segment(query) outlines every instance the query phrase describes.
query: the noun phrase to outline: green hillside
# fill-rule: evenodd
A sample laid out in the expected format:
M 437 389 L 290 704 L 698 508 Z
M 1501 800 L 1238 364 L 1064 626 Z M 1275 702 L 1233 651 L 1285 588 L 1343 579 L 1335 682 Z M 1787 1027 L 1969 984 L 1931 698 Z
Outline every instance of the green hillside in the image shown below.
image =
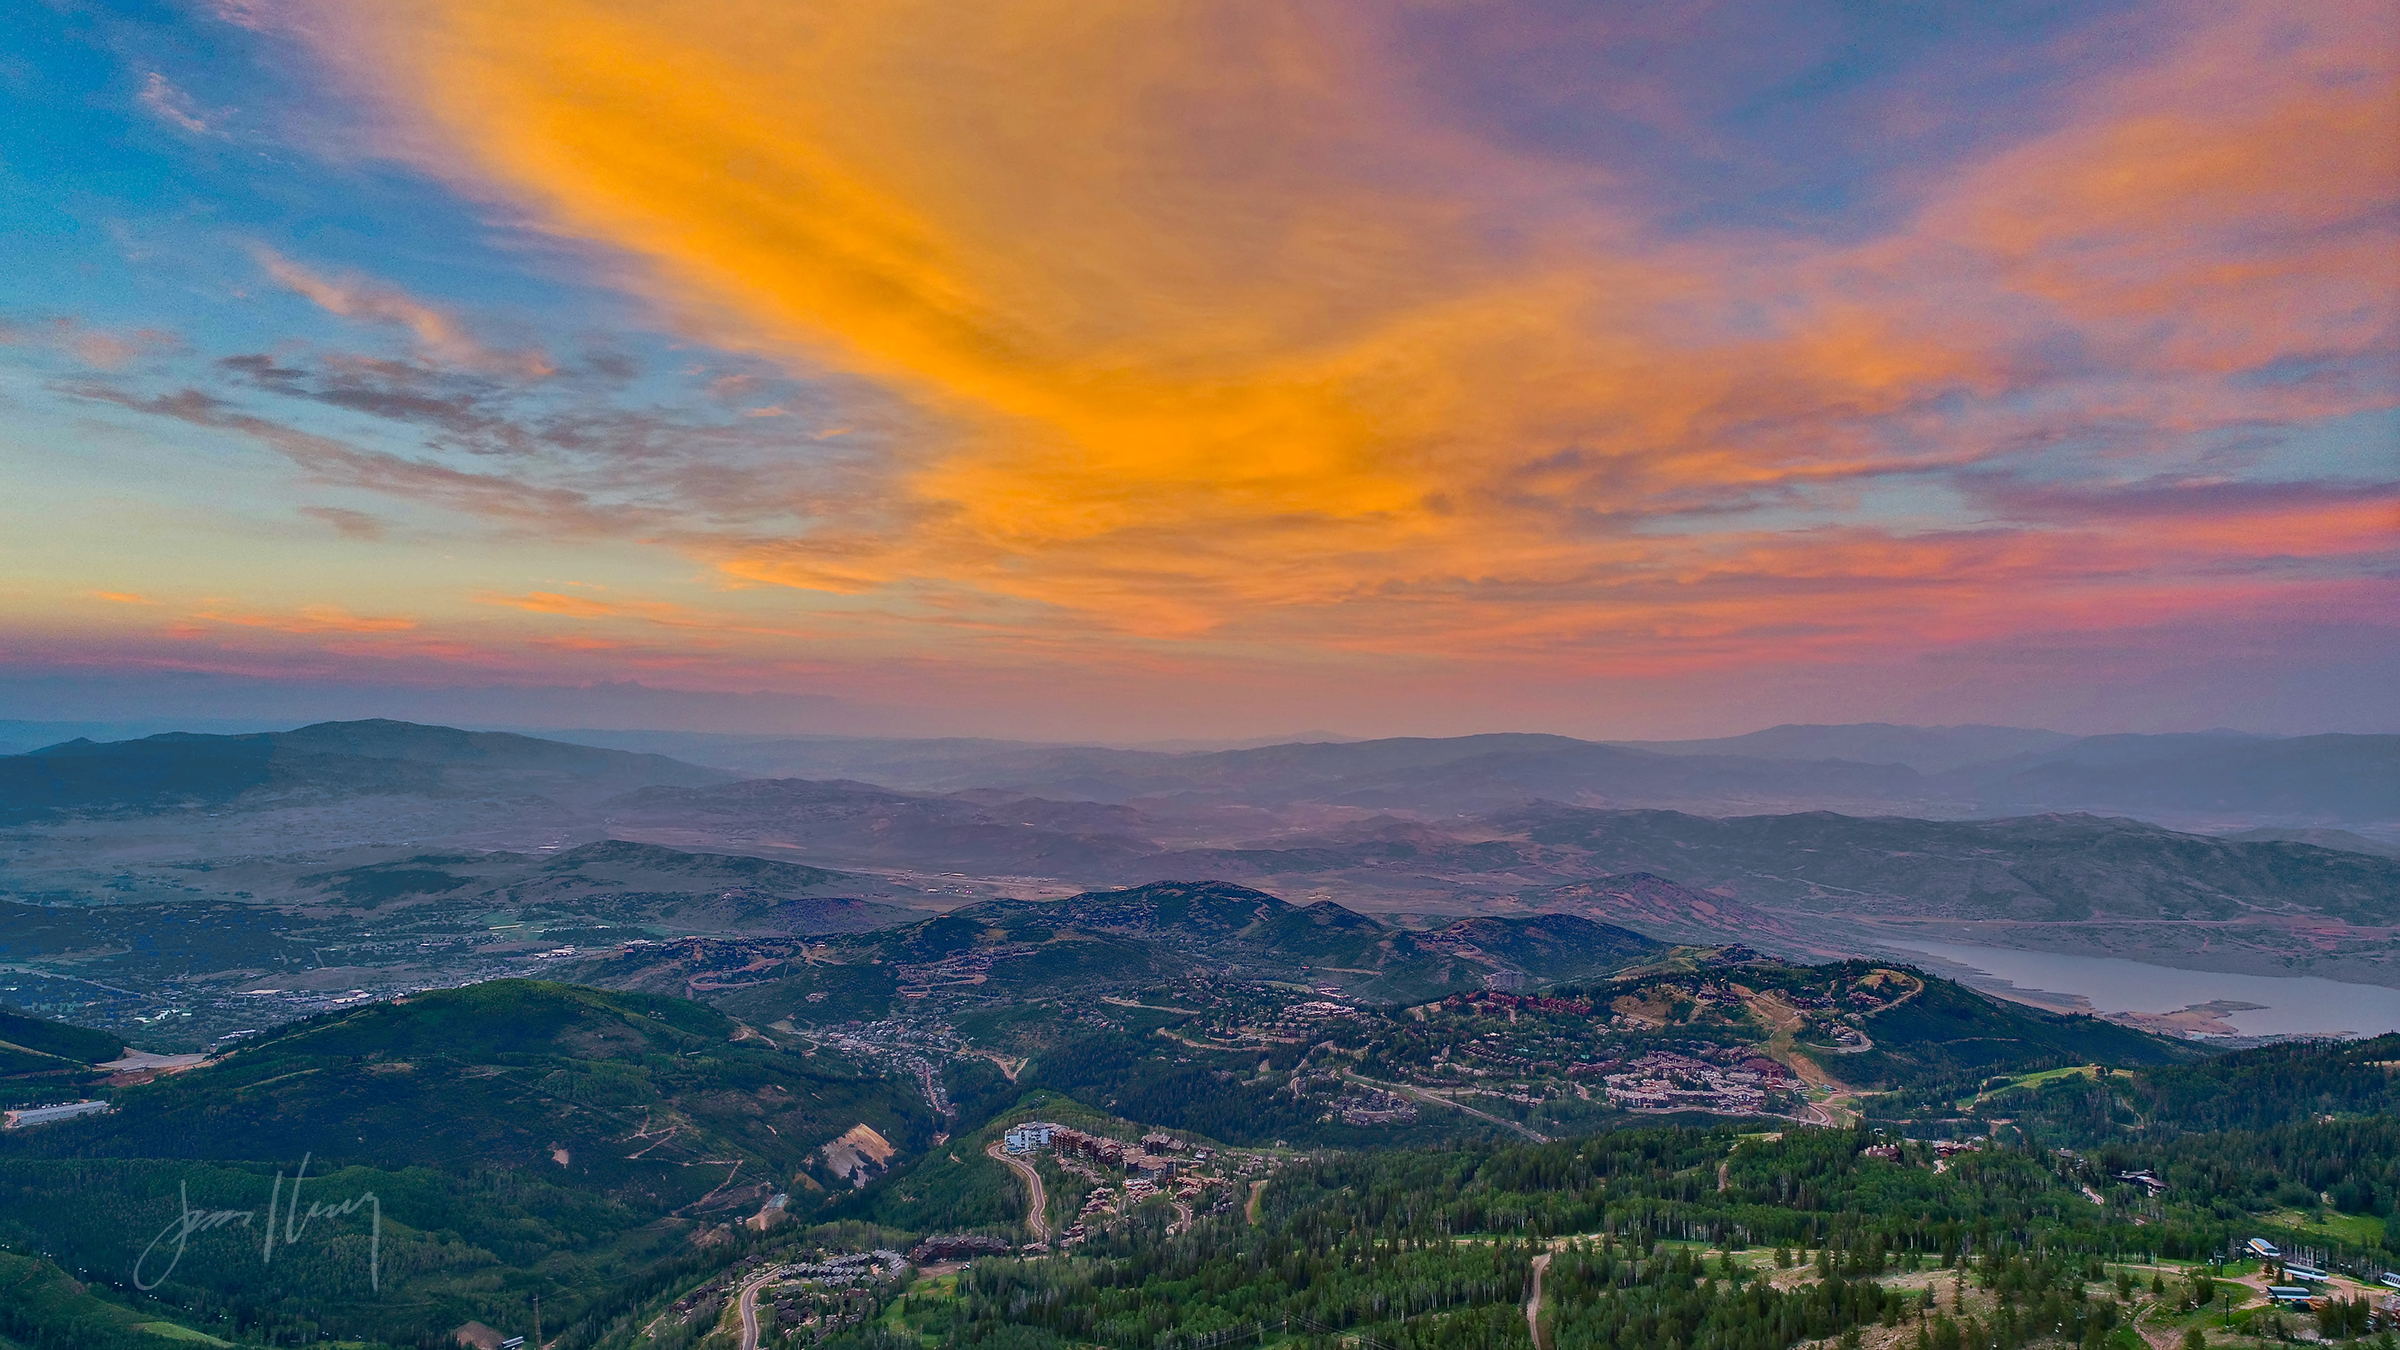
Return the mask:
M 178 1343 L 199 1348 L 261 1343 L 225 1339 L 230 1327 L 218 1327 L 215 1335 L 192 1324 L 208 1325 L 175 1308 L 143 1310 L 98 1294 L 48 1260 L 0 1252 L 0 1344 L 34 1347 L 72 1347 L 76 1350 L 165 1350 Z
M 0 1075 L 59 1068 L 62 1062 L 82 1067 L 107 1062 L 123 1055 L 127 1042 L 112 1033 L 76 1026 L 0 1005 Z
M 1861 1020 L 1873 1048 L 1853 1053 L 1832 1049 L 1818 1057 L 1828 1071 L 1857 1086 L 1883 1088 L 1972 1082 L 2006 1067 L 2051 1063 L 2103 1063 L 2118 1066 L 2174 1065 L 2206 1057 L 2202 1048 L 2091 1017 L 2055 1014 L 1982 994 L 1950 981 L 1929 976 L 1908 967 L 1859 960 L 1814 967 L 1796 967 L 1786 981 L 1794 986 L 1861 977 L 1878 969 L 1896 969 L 1923 981 L 1922 992 Z
M 2062 1142 L 2080 1145 L 2218 1131 L 2264 1131 L 2315 1120 L 2400 1117 L 2400 1075 L 2391 1067 L 2400 1060 L 2400 1033 L 2363 1040 L 2293 1042 L 2240 1050 L 2201 1060 L 2097 1077 L 2076 1076 L 1999 1089 L 1977 1099 L 1968 1114 L 1977 1119 L 2009 1117 Z
M 324 1218 L 308 1241 L 262 1262 L 255 1222 L 199 1234 L 160 1295 L 215 1309 L 279 1344 L 361 1335 L 413 1345 L 470 1319 L 522 1326 L 532 1295 L 541 1294 L 559 1326 L 606 1310 L 737 1248 L 742 1225 L 784 1194 L 783 1213 L 807 1216 L 854 1185 L 828 1168 L 823 1145 L 862 1124 L 895 1146 L 894 1166 L 918 1156 L 942 1126 L 915 1083 L 752 1031 L 721 1011 L 684 1000 L 524 980 L 502 980 L 311 1018 L 244 1045 L 214 1064 L 113 1093 L 113 1113 L 0 1137 L 0 1245 L 55 1252 L 129 1292 L 133 1258 L 183 1209 L 259 1212 L 293 1187 L 305 1159 L 309 1197 L 330 1206 L 372 1195 L 380 1218 L 380 1269 L 371 1277 L 369 1210 Z
M 774 1190 L 804 1185 L 817 1147 L 862 1121 L 903 1147 L 916 1148 L 933 1131 L 924 1105 L 896 1084 L 837 1058 L 785 1052 L 713 1008 L 680 1000 L 524 980 L 503 980 L 307 1019 L 241 1047 L 214 1065 L 120 1092 L 107 1117 L 10 1141 L 1 1155 L 288 1161 L 313 1153 L 324 1166 L 524 1167 L 662 1213 L 722 1191 L 731 1168 Z

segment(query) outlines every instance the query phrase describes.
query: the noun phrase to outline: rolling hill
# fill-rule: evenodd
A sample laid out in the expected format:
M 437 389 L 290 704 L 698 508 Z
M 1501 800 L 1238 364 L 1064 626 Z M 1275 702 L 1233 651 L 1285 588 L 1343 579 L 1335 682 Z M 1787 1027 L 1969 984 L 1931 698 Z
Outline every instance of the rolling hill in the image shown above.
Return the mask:
M 1124 890 L 1091 892 L 1056 901 L 988 901 L 891 929 L 832 937 L 780 976 L 748 987 L 731 1005 L 763 1016 L 816 998 L 854 1014 L 889 1007 L 894 999 L 972 1006 L 1130 990 L 1199 967 L 1234 978 L 1338 989 L 1346 997 L 1387 1006 L 1483 986 L 1494 971 L 1518 971 L 1537 983 L 1593 978 L 1661 953 L 1665 946 L 1636 932 L 1567 914 L 1471 919 L 1428 931 L 1397 927 L 1329 902 L 1296 906 L 1272 894 L 1223 882 L 1157 882 Z M 663 983 L 639 973 L 640 956 L 594 968 L 587 978 L 661 989 L 689 977 L 678 972 Z
M 79 739 L 18 755 L 0 756 L 0 822 L 71 812 L 157 811 L 196 805 L 251 805 L 384 794 L 525 797 L 587 803 L 652 784 L 696 785 L 726 781 L 732 775 L 652 755 L 600 749 L 503 733 L 482 733 L 384 720 L 316 724 L 287 732 L 228 735 L 167 733 L 132 741 L 99 743 Z

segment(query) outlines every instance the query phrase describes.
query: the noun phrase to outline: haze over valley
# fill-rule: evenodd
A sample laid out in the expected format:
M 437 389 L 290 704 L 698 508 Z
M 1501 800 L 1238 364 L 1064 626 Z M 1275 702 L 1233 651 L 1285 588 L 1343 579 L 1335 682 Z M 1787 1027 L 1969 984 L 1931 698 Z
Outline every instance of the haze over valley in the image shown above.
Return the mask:
M 754 945 L 762 960 L 793 961 L 815 941 L 990 899 L 1044 900 L 1159 881 L 1224 881 L 1422 931 L 1462 918 L 1569 915 L 1681 943 L 1739 943 L 1803 960 L 1966 946 L 2118 957 L 2175 968 L 2400 986 L 2400 860 L 2394 854 L 2400 737 L 2066 737 L 1996 728 L 1799 727 L 1661 749 L 1532 736 L 1307 743 L 1180 753 L 988 742 L 584 735 L 638 749 L 382 721 L 242 735 L 170 734 L 119 742 L 72 741 L 0 760 L 0 899 L 12 1000 L 189 1049 L 309 1010 L 494 975 L 572 970 L 599 951 L 687 936 Z

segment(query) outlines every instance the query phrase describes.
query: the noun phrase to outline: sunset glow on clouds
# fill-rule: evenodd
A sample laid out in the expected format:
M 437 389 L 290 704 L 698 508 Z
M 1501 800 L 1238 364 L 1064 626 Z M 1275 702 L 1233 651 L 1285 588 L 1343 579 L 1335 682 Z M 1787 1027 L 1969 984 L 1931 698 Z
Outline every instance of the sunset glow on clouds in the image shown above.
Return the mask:
M 1977 7 L 1901 23 L 1787 6 L 989 4 L 367 0 L 60 23 L 34 64 L 117 98 L 110 118 L 43 122 L 44 155 L 10 155 L 9 218 L 46 260 L 0 295 L 8 472 L 33 487 L 2 602 L 26 669 L 96 664 L 368 683 L 587 684 L 818 693 L 930 715 L 933 729 L 1264 730 L 1346 719 L 1344 730 L 1738 730 L 1769 719 L 2068 720 L 2127 714 L 2110 691 L 2168 678 L 2158 724 L 2361 727 L 2389 722 L 2400 540 L 2400 33 L 2386 4 Z M 2329 649 L 2355 653 L 2350 684 L 2308 682 Z M 101 519 L 170 522 L 129 547 Z M 118 169 L 66 168 L 77 136 Z

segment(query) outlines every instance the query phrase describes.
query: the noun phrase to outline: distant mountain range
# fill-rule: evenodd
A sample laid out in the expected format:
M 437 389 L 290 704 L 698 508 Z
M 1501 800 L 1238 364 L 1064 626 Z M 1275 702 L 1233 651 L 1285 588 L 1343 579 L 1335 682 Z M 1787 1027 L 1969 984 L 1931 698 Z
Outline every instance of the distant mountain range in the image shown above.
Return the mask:
M 315 936 L 357 960 L 403 940 L 373 909 L 400 912 L 417 941 L 464 943 L 470 906 L 523 912 L 504 936 L 600 941 L 618 931 L 835 933 L 885 925 L 920 907 L 1174 880 L 1248 883 L 1430 927 L 1467 915 L 1565 914 L 1681 942 L 1748 942 L 1785 953 L 1846 953 L 1938 938 L 2196 963 L 2208 968 L 2400 982 L 2385 930 L 2400 920 L 2400 736 L 2334 735 L 2276 739 L 2228 733 L 2070 738 L 2006 727 L 1782 727 L 1724 741 L 1627 746 L 1521 734 L 1300 743 L 1190 754 L 981 741 L 692 740 L 699 751 L 739 750 L 739 770 L 638 750 L 376 720 L 245 735 L 168 734 L 116 743 L 71 742 L 0 760 L 0 821 L 25 831 L 0 866 L 0 892 L 49 909 L 11 942 L 65 952 L 162 905 L 265 903 L 309 907 L 310 946 L 284 945 L 265 971 L 327 966 Z M 192 968 L 230 970 L 256 922 L 230 910 L 188 936 L 146 940 L 137 951 L 189 946 Z M 882 777 L 757 776 L 778 756 Z M 122 913 L 73 917 L 58 907 L 98 901 Z
M 1923 728 L 1863 723 L 1855 726 L 1784 726 L 1716 740 L 1604 743 L 1533 734 L 1293 743 L 1247 749 L 1183 753 L 962 739 L 754 738 L 656 733 L 560 732 L 595 744 L 668 754 L 756 777 L 852 780 L 918 793 L 994 789 L 1050 798 L 1111 803 L 1238 804 L 1272 809 L 1311 804 L 1446 814 L 1487 810 L 1535 799 L 1598 807 L 1662 807 L 1718 816 L 1819 809 L 1950 818 L 2082 810 L 2209 828 L 2371 826 L 2400 832 L 2400 735 L 2338 735 L 2274 738 L 2232 732 L 2074 737 L 2047 731 L 1985 726 Z
M 2230 732 L 2083 737 L 2009 727 L 1781 726 L 1737 737 L 1682 742 L 1600 743 L 1536 734 L 1302 742 L 1230 750 L 1175 752 L 960 739 L 756 738 L 668 733 L 570 732 L 588 743 L 369 720 L 239 736 L 168 733 L 125 742 L 71 741 L 0 759 L 0 821 L 52 811 L 156 810 L 188 805 L 267 804 L 366 794 L 539 797 L 554 804 L 588 805 L 640 787 L 707 787 L 741 778 L 866 784 L 907 793 L 987 792 L 1160 810 L 1346 808 L 1450 816 L 1544 801 L 1595 808 L 1662 808 L 1723 817 L 1819 810 L 1950 819 L 2066 811 L 2114 814 L 2213 830 L 2362 828 L 2400 840 L 2400 735 L 2328 735 L 2278 739 Z

